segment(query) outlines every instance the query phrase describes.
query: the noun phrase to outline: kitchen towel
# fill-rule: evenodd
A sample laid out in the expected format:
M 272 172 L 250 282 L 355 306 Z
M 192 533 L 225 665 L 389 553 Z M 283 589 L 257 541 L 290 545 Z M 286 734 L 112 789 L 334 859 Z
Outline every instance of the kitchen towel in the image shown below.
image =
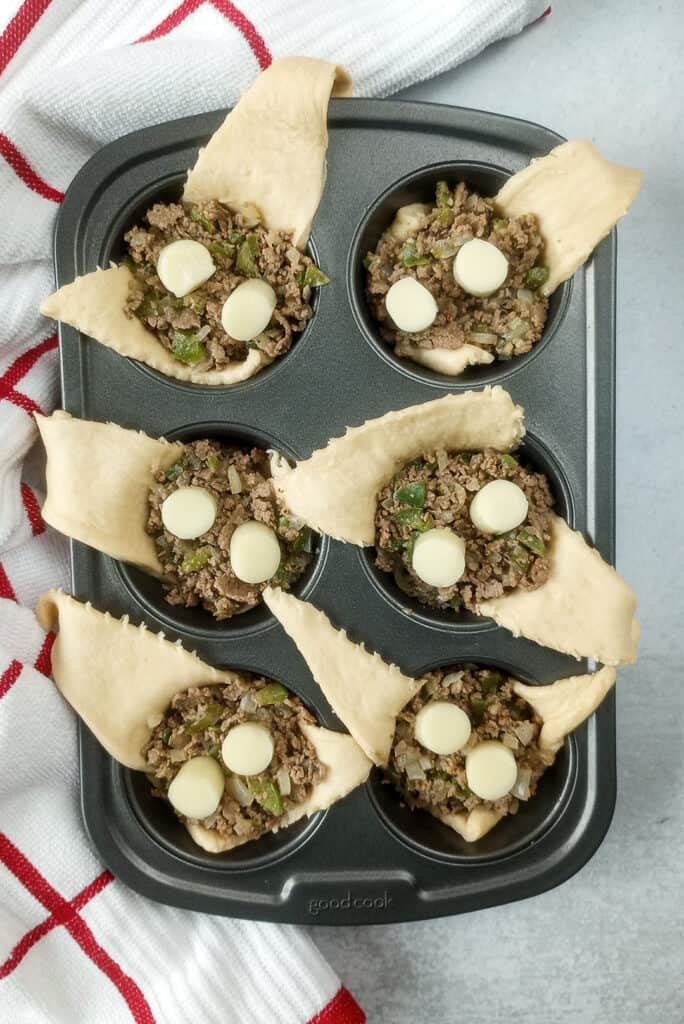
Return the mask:
M 32 413 L 58 405 L 57 339 L 52 324 L 38 315 L 39 301 L 52 290 L 51 240 L 55 216 L 71 178 L 100 146 L 138 127 L 230 105 L 275 55 L 314 55 L 346 66 L 354 77 L 356 95 L 383 96 L 456 66 L 496 40 L 516 33 L 544 13 L 544 0 L 355 0 L 282 2 L 271 0 L 45 0 L 3 1 L 0 11 L 0 585 L 0 1017 L 15 1024 L 118 1024 L 132 1019 L 140 1024 L 308 1024 L 361 1024 L 366 1016 L 302 929 L 225 919 L 156 905 L 128 890 L 100 865 L 84 834 L 79 808 L 75 719 L 49 681 L 51 638 L 44 636 L 31 612 L 40 593 L 54 585 L 68 587 L 67 544 L 41 520 L 35 456 L 26 461 L 37 435 Z

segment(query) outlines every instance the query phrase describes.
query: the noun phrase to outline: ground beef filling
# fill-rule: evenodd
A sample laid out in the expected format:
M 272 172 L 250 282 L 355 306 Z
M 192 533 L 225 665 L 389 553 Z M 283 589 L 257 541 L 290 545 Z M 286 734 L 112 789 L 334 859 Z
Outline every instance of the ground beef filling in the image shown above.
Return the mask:
M 437 184 L 437 204 L 421 218 L 422 227 L 406 240 L 398 240 L 389 229 L 384 232 L 376 248 L 366 256 L 368 303 L 379 325 L 381 336 L 392 345 L 412 344 L 421 348 L 459 349 L 465 344 L 474 345 L 502 360 L 528 352 L 542 336 L 548 312 L 548 300 L 537 291 L 548 278 L 548 270 L 543 264 L 544 244 L 536 217 L 530 214 L 508 219 L 501 218 L 495 210 L 493 200 L 480 197 L 460 182 L 452 191 L 444 181 Z M 460 246 L 474 238 L 484 239 L 499 248 L 509 261 L 508 277 L 500 289 L 489 297 L 476 297 L 467 293 L 455 282 L 452 263 Z M 408 275 L 414 277 L 432 293 L 440 310 L 433 324 L 423 332 L 406 333 L 394 325 L 385 308 L 385 297 L 391 285 Z
M 423 687 L 399 715 L 386 777 L 400 792 L 410 808 L 435 809 L 441 813 L 468 812 L 480 805 L 504 814 L 516 814 L 521 800 L 526 801 L 535 794 L 540 777 L 553 760 L 552 753 L 539 751 L 538 742 L 542 721 L 529 705 L 512 690 L 515 679 L 494 671 L 467 665 L 461 665 L 426 673 Z M 486 740 L 499 740 L 512 750 L 518 766 L 518 778 L 510 793 L 496 801 L 483 800 L 468 789 L 464 758 L 477 744 Z M 471 720 L 472 734 L 463 750 L 449 755 L 438 755 L 420 745 L 414 735 L 415 716 L 427 703 L 438 701 L 453 701 L 465 712 Z
M 482 452 L 435 452 L 418 459 L 402 469 L 379 494 L 375 523 L 376 535 L 376 564 L 381 570 L 391 573 L 402 590 L 422 603 L 433 607 L 476 610 L 478 603 L 517 588 L 532 591 L 547 581 L 549 570 L 547 548 L 550 538 L 553 501 L 546 475 L 524 468 L 513 455 L 487 449 Z M 434 527 L 451 529 L 466 542 L 466 568 L 462 577 L 454 586 L 438 589 L 427 584 L 414 572 L 411 560 L 413 545 L 420 534 Z M 475 527 L 468 514 L 473 496 L 486 484 L 497 479 L 510 480 L 523 490 L 528 500 L 528 517 L 520 527 L 501 535 L 487 535 Z
M 266 586 L 273 583 L 287 590 L 304 572 L 311 558 L 312 540 L 310 531 L 280 508 L 272 483 L 269 458 L 266 452 L 256 448 L 248 450 L 202 439 L 186 445 L 179 461 L 166 470 L 158 471 L 148 499 L 147 532 L 153 536 L 164 573 L 163 584 L 168 604 L 190 607 L 201 605 L 221 621 L 247 611 L 257 605 Z M 237 527 L 249 519 L 263 523 L 275 530 L 281 545 L 282 555 L 279 568 L 273 578 L 261 584 L 248 584 L 238 579 L 232 572 L 229 553 L 231 536 Z M 165 499 L 178 487 L 199 486 L 210 492 L 217 501 L 217 516 L 211 529 L 195 540 L 182 540 L 164 528 L 161 517 L 161 507 Z
M 154 729 L 142 752 L 155 796 L 165 798 L 171 783 L 183 764 L 194 757 L 209 756 L 218 761 L 226 775 L 226 786 L 220 806 L 210 817 L 200 820 L 200 824 L 222 835 L 253 839 L 271 830 L 280 818 L 306 800 L 324 773 L 313 747 L 301 730 L 302 723 L 315 724 L 315 720 L 299 700 L 291 695 L 282 685 L 264 678 L 245 676 L 225 684 L 191 688 L 175 695 L 163 719 Z M 258 776 L 242 777 L 231 774 L 223 763 L 221 755 L 222 740 L 233 726 L 250 721 L 259 722 L 271 731 L 276 750 L 268 770 Z
M 298 250 L 286 234 L 251 223 L 218 202 L 211 201 L 197 204 L 156 204 L 145 214 L 146 226 L 136 226 L 124 236 L 129 250 L 129 265 L 135 278 L 125 310 L 129 316 L 135 315 L 179 361 L 198 370 L 224 369 L 230 362 L 245 360 L 248 348 L 258 348 L 272 359 L 288 351 L 296 334 L 302 331 L 312 316 L 311 288 L 327 283 L 327 279 L 308 256 Z M 261 278 L 271 285 L 278 298 L 270 325 L 253 341 L 245 342 L 232 339 L 223 328 L 221 318 L 224 302 L 239 284 L 252 277 Z M 216 270 L 206 283 L 182 298 L 177 298 L 165 288 L 155 270 L 161 248 L 178 239 L 191 239 L 203 244 L 211 254 Z

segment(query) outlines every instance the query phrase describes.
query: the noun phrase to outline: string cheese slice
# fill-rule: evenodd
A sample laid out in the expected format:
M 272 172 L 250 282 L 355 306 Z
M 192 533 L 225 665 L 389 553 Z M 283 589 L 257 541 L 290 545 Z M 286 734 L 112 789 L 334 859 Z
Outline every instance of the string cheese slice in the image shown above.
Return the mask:
M 467 714 L 456 704 L 446 701 L 433 701 L 421 708 L 416 717 L 414 728 L 414 734 L 417 741 L 427 749 L 440 755 L 449 755 L 463 748 L 471 735 L 471 724 Z
M 202 243 L 189 239 L 180 239 L 167 245 L 160 251 L 156 265 L 157 273 L 164 287 L 177 297 L 182 297 L 193 291 L 208 280 L 215 272 L 216 268 L 210 253 Z
M 230 542 L 230 559 L 232 571 L 238 579 L 246 583 L 255 584 L 268 580 L 277 572 L 281 558 L 281 549 L 277 536 L 273 530 L 265 524 L 251 520 L 238 526 L 232 535 Z
M 429 290 L 412 277 L 405 277 L 394 283 L 389 289 L 385 298 L 385 304 L 387 311 L 397 328 L 408 333 L 414 333 L 424 330 L 432 325 L 438 314 L 438 306 L 433 296 Z
M 471 520 L 478 530 L 490 534 L 501 534 L 513 529 L 526 520 L 528 512 L 528 500 L 523 490 L 512 481 L 501 479 L 486 483 L 475 495 L 471 503 L 469 511 Z
M 461 578 L 465 570 L 465 542 L 449 528 L 435 528 L 419 536 L 415 542 L 412 555 L 412 566 L 417 575 L 428 585 L 439 588 L 450 587 Z
M 224 774 L 218 762 L 209 756 L 198 756 L 184 763 L 170 785 L 168 791 L 168 798 L 175 810 L 187 818 L 204 819 L 215 812 L 223 795 L 225 780 Z
M 511 790 L 517 779 L 517 763 L 511 750 L 502 743 L 493 740 L 480 743 L 466 755 L 466 775 L 469 788 L 483 800 L 495 801 L 503 797 Z
M 222 743 L 221 753 L 224 763 L 228 769 L 236 774 L 244 776 L 252 776 L 257 775 L 266 770 L 270 764 L 274 753 L 274 741 L 271 733 L 265 726 L 255 722 L 244 722 L 230 729 Z
M 193 486 L 179 488 L 170 494 L 163 502 L 161 508 L 161 519 L 166 529 L 180 539 L 195 539 L 205 533 L 213 526 L 217 513 L 216 498 L 204 488 Z
M 493 244 L 482 239 L 472 239 L 460 247 L 453 264 L 453 273 L 456 281 L 463 290 L 474 296 L 483 297 L 491 295 L 503 285 L 508 273 L 508 262 L 504 254 Z
M 252 279 L 244 282 L 235 289 L 224 303 L 221 318 L 223 328 L 229 336 L 238 341 L 249 341 L 254 339 L 269 325 L 277 300 L 276 293 L 267 281 Z

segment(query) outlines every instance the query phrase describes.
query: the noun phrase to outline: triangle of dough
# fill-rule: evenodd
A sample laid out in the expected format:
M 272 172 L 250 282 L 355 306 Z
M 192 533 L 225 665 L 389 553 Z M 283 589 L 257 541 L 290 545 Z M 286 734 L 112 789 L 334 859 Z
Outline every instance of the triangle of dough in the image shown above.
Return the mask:
M 145 770 L 146 765 L 141 750 L 175 694 L 190 687 L 223 682 L 237 677 L 236 673 L 219 671 L 209 666 L 177 643 L 173 643 L 143 626 L 133 626 L 126 617 L 120 619 L 98 612 L 89 604 L 82 604 L 62 591 L 52 590 L 42 596 L 35 610 L 38 620 L 45 631 L 59 629 L 52 651 L 52 674 L 57 687 L 111 756 L 130 769 Z
M 233 209 L 249 213 L 257 211 L 263 223 L 272 229 L 292 233 L 294 244 L 302 249 L 306 244 L 325 184 L 328 139 L 327 113 L 330 96 L 350 96 L 352 89 L 351 79 L 344 69 L 328 62 L 303 57 L 290 57 L 274 61 L 256 80 L 201 151 L 185 187 L 184 200 L 191 203 L 215 198 Z
M 421 682 L 402 674 L 396 666 L 387 664 L 376 654 L 369 653 L 363 645 L 352 642 L 344 631 L 335 629 L 323 612 L 277 588 L 268 587 L 264 592 L 264 600 L 299 650 L 333 710 L 369 758 L 377 765 L 387 764 L 393 739 L 397 714 L 420 688 Z
M 482 602 L 478 607 L 479 613 L 490 617 L 517 636 L 523 636 L 542 645 L 578 657 L 591 658 L 609 665 L 627 664 L 636 661 L 640 631 L 636 618 L 636 598 L 633 591 L 612 566 L 603 561 L 598 551 L 588 545 L 581 534 L 575 531 L 560 517 L 553 516 L 550 551 L 550 574 L 546 583 L 532 591 L 516 590 L 501 597 Z
M 542 719 L 544 724 L 539 737 L 539 748 L 555 753 L 562 745 L 565 738 L 589 717 L 599 706 L 616 681 L 617 674 L 614 667 L 606 666 L 595 673 L 565 678 L 545 686 L 531 686 L 518 682 L 514 684 L 514 691 L 527 702 Z
M 59 531 L 115 558 L 132 563 L 156 575 L 162 574 L 154 540 L 145 530 L 149 489 L 153 485 L 155 470 L 172 465 L 182 454 L 183 445 L 153 439 L 141 432 L 125 429 L 115 425 L 77 419 L 66 412 L 58 411 L 47 417 L 36 413 L 36 420 L 47 454 L 47 497 L 42 511 L 45 521 Z
M 395 347 L 395 354 L 400 357 L 408 358 L 437 372 L 451 376 L 459 376 L 468 366 L 491 364 L 494 360 L 494 355 L 490 352 L 475 345 L 465 344 L 456 349 L 448 349 L 437 347 L 430 349 L 421 348 L 406 341 L 401 341 Z
M 496 207 L 510 217 L 533 213 L 537 216 L 545 243 L 544 261 L 551 272 L 541 291 L 548 296 L 587 260 L 599 242 L 608 235 L 617 222 L 628 210 L 638 195 L 643 182 L 643 172 L 612 163 L 604 158 L 588 140 L 573 140 L 557 146 L 546 156 L 532 160 L 527 167 L 510 178 L 501 189 L 495 199 Z

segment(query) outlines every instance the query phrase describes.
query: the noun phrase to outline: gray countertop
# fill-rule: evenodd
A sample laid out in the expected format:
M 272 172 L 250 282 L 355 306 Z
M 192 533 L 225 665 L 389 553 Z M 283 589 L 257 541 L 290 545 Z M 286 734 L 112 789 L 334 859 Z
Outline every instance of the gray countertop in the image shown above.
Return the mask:
M 609 158 L 645 170 L 645 188 L 619 230 L 618 292 L 617 551 L 619 568 L 639 593 L 642 636 L 640 663 L 621 672 L 618 687 L 618 804 L 610 833 L 593 859 L 579 874 L 555 890 L 523 902 L 432 922 L 364 928 L 310 929 L 316 942 L 367 1010 L 371 1024 L 447 1024 L 463 1021 L 625 1024 L 674 1024 L 684 1019 L 684 793 L 683 789 L 684 663 L 684 544 L 680 519 L 684 436 L 681 392 L 684 381 L 684 147 L 681 141 L 683 107 L 684 7 L 675 0 L 663 3 L 574 0 L 516 38 L 496 45 L 461 68 L 402 94 L 409 98 L 480 108 L 538 121 L 569 137 L 590 137 Z

